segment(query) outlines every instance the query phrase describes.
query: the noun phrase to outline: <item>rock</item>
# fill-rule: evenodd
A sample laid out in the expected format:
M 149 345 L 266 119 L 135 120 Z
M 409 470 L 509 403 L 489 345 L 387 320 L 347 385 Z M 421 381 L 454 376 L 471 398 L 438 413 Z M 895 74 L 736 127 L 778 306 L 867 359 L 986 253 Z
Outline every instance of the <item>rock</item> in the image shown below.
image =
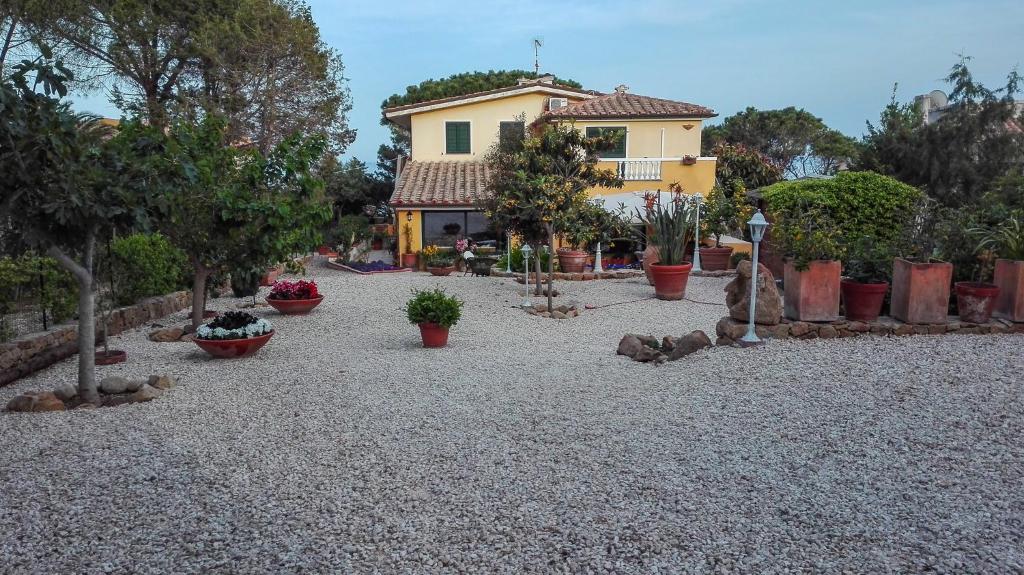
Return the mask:
M 790 334 L 794 337 L 800 337 L 805 335 L 813 330 L 813 326 L 806 322 L 797 321 L 790 324 Z
M 137 391 L 131 394 L 130 399 L 133 402 L 145 402 L 150 401 L 159 397 L 165 392 L 161 390 L 153 387 L 149 385 L 145 385 Z
M 138 390 L 142 387 L 148 383 L 144 380 L 129 380 L 128 384 L 125 390 L 127 392 L 134 392 Z
M 555 309 L 559 312 L 563 314 L 567 314 L 570 310 L 570 307 L 567 305 L 560 305 Z
M 661 350 L 664 352 L 671 352 L 675 348 L 676 344 L 676 338 L 669 336 L 665 336 L 661 343 Z
M 551 313 L 551 317 L 555 319 L 559 319 L 563 320 L 565 319 L 569 319 L 569 316 L 565 313 L 561 311 L 557 310 L 556 310 Z
M 660 345 L 660 341 L 656 337 L 649 335 L 645 336 L 641 335 L 636 336 L 643 345 L 656 349 L 659 349 Z
M 100 381 L 99 388 L 103 393 L 113 395 L 123 393 L 128 389 L 129 382 L 126 378 L 118 376 L 110 376 Z
M 25 392 L 9 401 L 7 405 L 7 410 L 13 412 L 38 412 L 61 411 L 66 409 L 65 404 L 52 392 Z
M 644 346 L 636 335 L 628 334 L 620 340 L 617 351 L 617 355 L 625 355 L 631 358 L 635 357 L 644 347 Z
M 64 383 L 57 386 L 53 391 L 54 395 L 63 401 L 67 401 L 73 398 L 77 395 L 77 388 L 72 384 L 68 383 Z
M 95 404 L 88 402 L 84 402 L 74 408 L 74 410 L 92 410 L 98 408 Z
M 148 385 L 159 390 L 165 390 L 173 388 L 176 384 L 175 380 L 172 376 L 158 375 L 151 375 L 148 381 Z
M 32 408 L 33 413 L 34 412 L 64 411 L 66 408 L 65 404 L 52 392 L 44 392 L 37 395 L 35 403 Z
M 837 337 L 838 333 L 835 327 L 831 325 L 824 325 L 818 330 L 818 334 L 820 338 L 825 339 L 829 339 Z
M 158 342 L 171 342 L 178 341 L 185 333 L 184 329 L 180 327 L 171 327 L 169 328 L 164 328 L 151 331 L 148 336 L 151 341 Z
M 532 307 L 526 307 L 528 308 L 524 308 L 524 311 L 530 315 L 538 315 L 539 312 L 534 308 Z
M 763 325 L 775 325 L 780 322 L 783 309 L 783 301 L 777 289 L 773 275 L 763 264 L 759 264 L 756 292 L 755 323 Z M 752 264 L 748 259 L 739 263 L 737 267 L 737 276 L 725 287 L 726 295 L 726 304 L 729 309 L 730 317 L 738 321 L 745 322 L 749 321 L 749 305 L 751 286 Z
M 5 410 L 12 412 L 31 412 L 36 400 L 36 395 L 32 392 L 27 392 L 14 397 L 8 403 Z
M 644 362 L 655 361 L 664 356 L 661 352 L 656 349 L 650 347 L 644 346 L 637 354 L 633 356 L 633 361 Z
M 675 343 L 675 347 L 668 355 L 668 360 L 673 361 L 695 352 L 712 346 L 712 342 L 705 332 L 700 330 L 696 330 L 678 339 Z

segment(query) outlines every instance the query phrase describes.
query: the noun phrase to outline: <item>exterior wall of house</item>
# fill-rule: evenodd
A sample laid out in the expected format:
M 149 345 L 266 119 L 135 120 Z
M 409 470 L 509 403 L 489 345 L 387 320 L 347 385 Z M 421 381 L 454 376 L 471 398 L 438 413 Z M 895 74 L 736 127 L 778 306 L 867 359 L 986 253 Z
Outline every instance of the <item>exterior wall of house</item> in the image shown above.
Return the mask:
M 411 237 L 411 245 L 412 249 L 411 253 L 417 253 L 423 248 L 421 239 L 422 237 L 422 211 L 415 208 L 407 208 L 405 209 L 398 209 L 396 213 L 399 253 L 399 261 L 403 253 L 410 253 L 406 248 L 407 237 Z M 412 215 L 412 221 L 407 219 L 410 212 Z M 412 229 L 406 230 L 407 225 Z
M 607 195 L 625 192 L 658 190 L 668 191 L 670 183 L 678 182 L 686 194 L 700 193 L 706 196 L 711 192 L 715 182 L 716 159 L 712 158 L 699 158 L 694 165 L 684 165 L 678 160 L 661 162 L 661 175 L 659 180 L 626 180 L 622 188 L 616 189 L 607 189 L 603 188 L 590 190 L 590 195 Z M 617 170 L 617 161 L 604 161 L 597 164 L 601 168 L 613 170 Z
M 626 127 L 627 132 L 626 143 L 626 158 L 659 158 L 663 157 L 678 158 L 687 155 L 700 156 L 702 123 L 700 119 L 692 120 L 586 120 L 580 120 L 575 123 L 576 128 L 584 132 L 587 127 Z

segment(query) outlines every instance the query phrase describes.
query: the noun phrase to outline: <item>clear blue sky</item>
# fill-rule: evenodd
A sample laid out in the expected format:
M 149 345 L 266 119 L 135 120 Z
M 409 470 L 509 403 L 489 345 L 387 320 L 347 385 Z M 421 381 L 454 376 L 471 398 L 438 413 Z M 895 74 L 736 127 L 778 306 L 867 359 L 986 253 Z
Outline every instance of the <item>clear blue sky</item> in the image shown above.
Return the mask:
M 888 101 L 895 81 L 901 101 L 943 86 L 940 81 L 961 52 L 974 58 L 971 67 L 977 78 L 992 88 L 1002 83 L 1007 73 L 1024 59 L 1024 1 L 837 1 L 685 0 L 502 0 L 493 2 L 457 0 L 309 0 L 326 42 L 341 51 L 354 102 L 349 121 L 359 134 L 349 153 L 373 165 L 377 147 L 388 135 L 379 124 L 381 100 L 413 83 L 465 71 L 533 67 L 532 37 L 542 37 L 541 70 L 577 80 L 589 89 L 608 91 L 623 82 L 635 93 L 707 105 L 724 117 L 751 105 L 764 110 L 792 105 L 805 108 L 848 135 L 859 137 Z M 81 107 L 116 116 L 101 94 L 84 99 Z

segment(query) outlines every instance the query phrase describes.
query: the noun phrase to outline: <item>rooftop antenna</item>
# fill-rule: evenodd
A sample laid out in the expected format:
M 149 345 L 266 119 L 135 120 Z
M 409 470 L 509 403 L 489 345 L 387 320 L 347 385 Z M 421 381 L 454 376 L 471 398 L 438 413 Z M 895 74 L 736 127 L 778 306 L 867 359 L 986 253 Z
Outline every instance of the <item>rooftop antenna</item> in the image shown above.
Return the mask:
M 539 50 L 543 45 L 543 38 L 539 37 L 535 37 L 533 40 L 533 45 L 535 53 L 535 74 L 539 76 L 539 69 L 540 71 L 539 62 Z

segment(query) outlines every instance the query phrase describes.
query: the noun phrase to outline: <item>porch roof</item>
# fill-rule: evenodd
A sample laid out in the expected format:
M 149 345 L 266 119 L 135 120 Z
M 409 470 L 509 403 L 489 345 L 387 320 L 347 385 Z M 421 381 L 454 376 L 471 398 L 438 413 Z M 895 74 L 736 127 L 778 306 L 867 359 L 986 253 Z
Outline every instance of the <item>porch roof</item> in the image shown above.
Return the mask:
M 475 207 L 477 202 L 487 196 L 486 186 L 489 170 L 485 162 L 460 161 L 432 161 L 424 162 L 410 161 L 403 169 L 389 203 L 395 207 Z

